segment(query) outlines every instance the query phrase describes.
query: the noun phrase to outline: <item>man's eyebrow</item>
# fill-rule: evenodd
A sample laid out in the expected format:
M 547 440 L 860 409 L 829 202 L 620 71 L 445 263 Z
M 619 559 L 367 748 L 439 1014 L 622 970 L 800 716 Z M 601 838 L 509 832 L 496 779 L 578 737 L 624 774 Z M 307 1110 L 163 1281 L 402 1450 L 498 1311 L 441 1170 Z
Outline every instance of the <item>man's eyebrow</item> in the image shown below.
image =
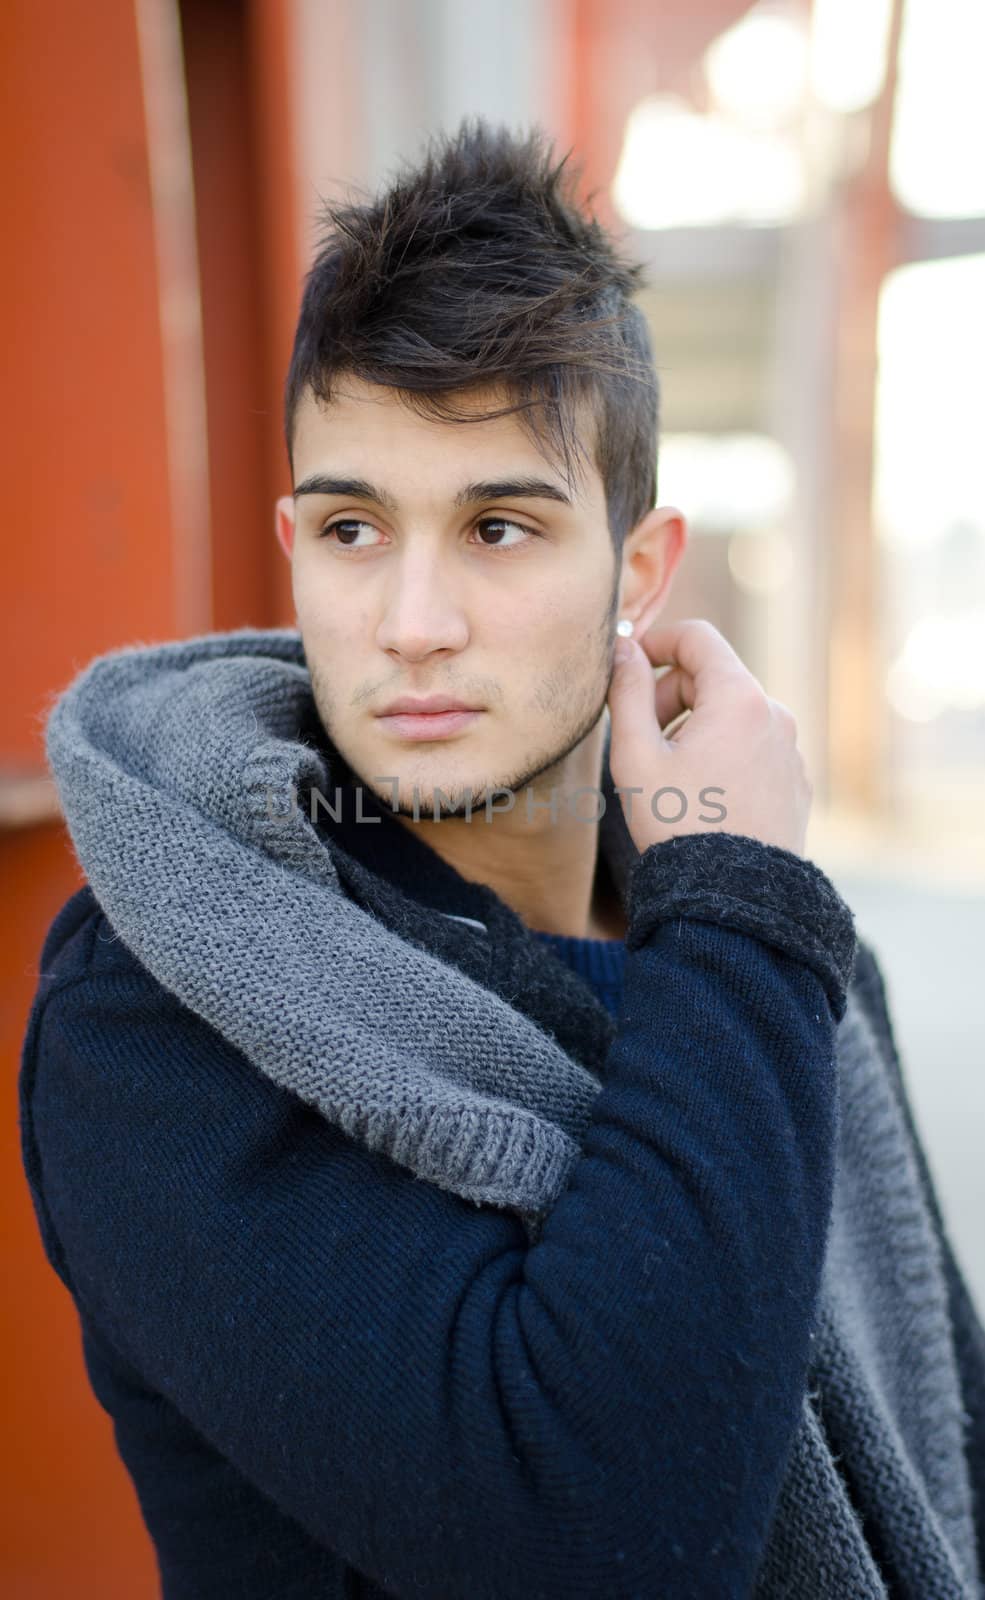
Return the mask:
M 517 478 L 477 481 L 464 485 L 455 496 L 454 505 L 460 509 L 472 504 L 493 500 L 521 498 L 549 499 L 571 507 L 572 502 L 567 493 L 549 480 L 527 476 Z M 387 491 L 360 478 L 313 473 L 301 481 L 293 491 L 295 498 L 305 495 L 350 495 L 375 502 L 393 513 L 399 509 L 395 500 Z
M 348 495 L 373 501 L 394 513 L 398 510 L 396 503 L 387 492 L 360 478 L 313 473 L 295 487 L 293 492 L 295 499 L 305 495 Z
M 465 485 L 456 496 L 454 503 L 458 509 L 482 501 L 520 498 L 536 498 L 552 500 L 571 507 L 569 494 L 548 480 L 527 476 L 514 479 L 495 479 L 475 482 Z

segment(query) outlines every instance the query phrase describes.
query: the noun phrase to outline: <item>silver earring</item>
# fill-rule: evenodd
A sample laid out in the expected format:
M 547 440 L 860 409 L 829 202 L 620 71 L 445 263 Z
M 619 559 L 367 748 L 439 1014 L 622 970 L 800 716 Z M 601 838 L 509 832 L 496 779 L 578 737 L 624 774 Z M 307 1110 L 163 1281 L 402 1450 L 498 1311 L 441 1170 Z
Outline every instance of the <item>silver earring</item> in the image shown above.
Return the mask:
M 623 637 L 628 637 L 632 636 L 634 629 L 634 624 L 630 619 L 624 618 L 617 622 L 616 633 Z

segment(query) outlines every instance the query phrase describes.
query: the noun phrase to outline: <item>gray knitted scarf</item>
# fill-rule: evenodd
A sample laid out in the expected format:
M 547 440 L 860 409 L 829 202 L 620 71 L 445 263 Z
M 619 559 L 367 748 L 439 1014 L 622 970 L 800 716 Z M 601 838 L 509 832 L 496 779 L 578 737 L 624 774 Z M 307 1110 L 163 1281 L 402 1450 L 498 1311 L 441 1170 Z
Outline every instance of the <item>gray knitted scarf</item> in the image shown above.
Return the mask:
M 300 635 L 292 630 L 242 629 L 174 642 L 135 645 L 96 657 L 47 708 L 46 751 L 80 864 L 115 931 L 155 978 L 273 1079 L 365 1145 L 466 1200 L 514 1209 L 535 1238 L 578 1153 L 601 1081 L 523 1013 L 461 971 L 399 937 L 345 894 L 328 842 L 294 798 L 314 784 L 328 802 L 338 780 L 322 753 L 298 735 L 314 704 Z M 841 1110 L 834 1204 L 808 1390 L 755 1594 L 756 1600 L 884 1600 L 889 1593 L 868 1528 L 877 1528 L 879 1553 L 894 1573 L 892 1593 L 913 1600 L 967 1600 L 980 1594 L 971 1493 L 962 1447 L 963 1413 L 938 1242 L 884 1047 L 852 983 L 837 1033 Z M 611 782 L 606 744 L 599 848 L 621 895 L 637 855 Z

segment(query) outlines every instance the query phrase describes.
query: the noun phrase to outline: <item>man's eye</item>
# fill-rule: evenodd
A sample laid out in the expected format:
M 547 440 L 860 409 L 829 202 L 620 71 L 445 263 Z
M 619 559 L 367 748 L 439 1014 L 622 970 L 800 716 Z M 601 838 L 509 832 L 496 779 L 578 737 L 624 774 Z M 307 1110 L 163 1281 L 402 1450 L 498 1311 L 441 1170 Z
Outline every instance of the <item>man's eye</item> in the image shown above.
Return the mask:
M 501 536 L 490 541 L 481 540 L 484 548 L 509 550 L 521 548 L 537 536 L 533 531 L 510 519 L 497 517 L 483 519 L 475 525 L 481 536 L 485 530 L 512 530 L 517 537 L 505 539 Z M 318 531 L 320 539 L 332 535 L 343 548 L 361 548 L 356 542 L 359 534 L 353 530 L 372 528 L 372 525 L 359 519 L 339 519 L 324 526 Z
M 523 547 L 528 541 L 538 537 L 533 531 L 509 519 L 496 517 L 484 519 L 475 525 L 480 532 L 484 529 L 512 529 L 522 537 L 518 540 L 514 540 L 511 544 L 506 544 L 500 541 L 484 547 L 489 548 L 496 548 L 515 549 Z
M 364 528 L 370 528 L 372 525 L 357 519 L 341 519 L 322 527 L 319 532 L 319 537 L 325 537 L 336 532 L 339 536 L 338 541 L 343 547 L 350 548 L 355 547 L 349 536 L 348 530 Z

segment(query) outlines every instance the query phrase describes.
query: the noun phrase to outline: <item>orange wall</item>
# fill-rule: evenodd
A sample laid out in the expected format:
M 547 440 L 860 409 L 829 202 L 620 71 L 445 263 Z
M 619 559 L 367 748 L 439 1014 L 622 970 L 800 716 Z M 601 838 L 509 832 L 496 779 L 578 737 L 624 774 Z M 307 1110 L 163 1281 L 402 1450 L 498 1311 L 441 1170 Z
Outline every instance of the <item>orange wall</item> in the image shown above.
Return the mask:
M 282 393 L 300 300 L 286 8 L 276 0 L 182 0 L 180 8 L 187 67 L 187 94 L 193 161 L 207 393 L 211 547 L 215 629 L 244 625 L 294 625 L 288 565 L 273 536 L 273 503 L 292 488 L 282 433 Z
M 0 567 L 3 625 L 0 631 L 0 800 L 5 767 L 42 765 L 41 720 L 50 698 L 94 655 L 123 644 L 179 636 L 196 612 L 182 607 L 167 428 L 168 346 L 162 335 L 158 246 L 135 1 L 6 0 L 0 11 L 0 132 L 7 227 L 0 261 L 7 378 L 0 395 L 6 485 Z M 293 192 L 286 74 L 288 5 L 227 0 L 224 34 L 215 32 L 216 5 L 186 5 L 195 171 L 209 209 L 197 230 L 204 305 L 214 603 L 198 613 L 205 628 L 292 623 L 287 564 L 273 560 L 272 499 L 290 486 L 280 433 L 280 391 L 301 284 L 290 198 Z M 0 948 L 0 1048 L 6 1091 L 0 1135 L 8 1292 L 0 1309 L 5 1431 L 2 1456 L 0 1592 L 26 1600 L 138 1600 L 158 1594 L 156 1566 L 131 1484 L 115 1451 L 111 1424 L 87 1385 L 74 1304 L 45 1260 L 21 1164 L 16 1089 L 21 1044 L 46 927 L 82 878 L 62 824 L 57 820 L 0 831 L 4 917 Z M 214 123 L 206 117 L 210 72 L 225 111 Z M 149 0 L 160 22 L 178 22 L 171 0 Z

